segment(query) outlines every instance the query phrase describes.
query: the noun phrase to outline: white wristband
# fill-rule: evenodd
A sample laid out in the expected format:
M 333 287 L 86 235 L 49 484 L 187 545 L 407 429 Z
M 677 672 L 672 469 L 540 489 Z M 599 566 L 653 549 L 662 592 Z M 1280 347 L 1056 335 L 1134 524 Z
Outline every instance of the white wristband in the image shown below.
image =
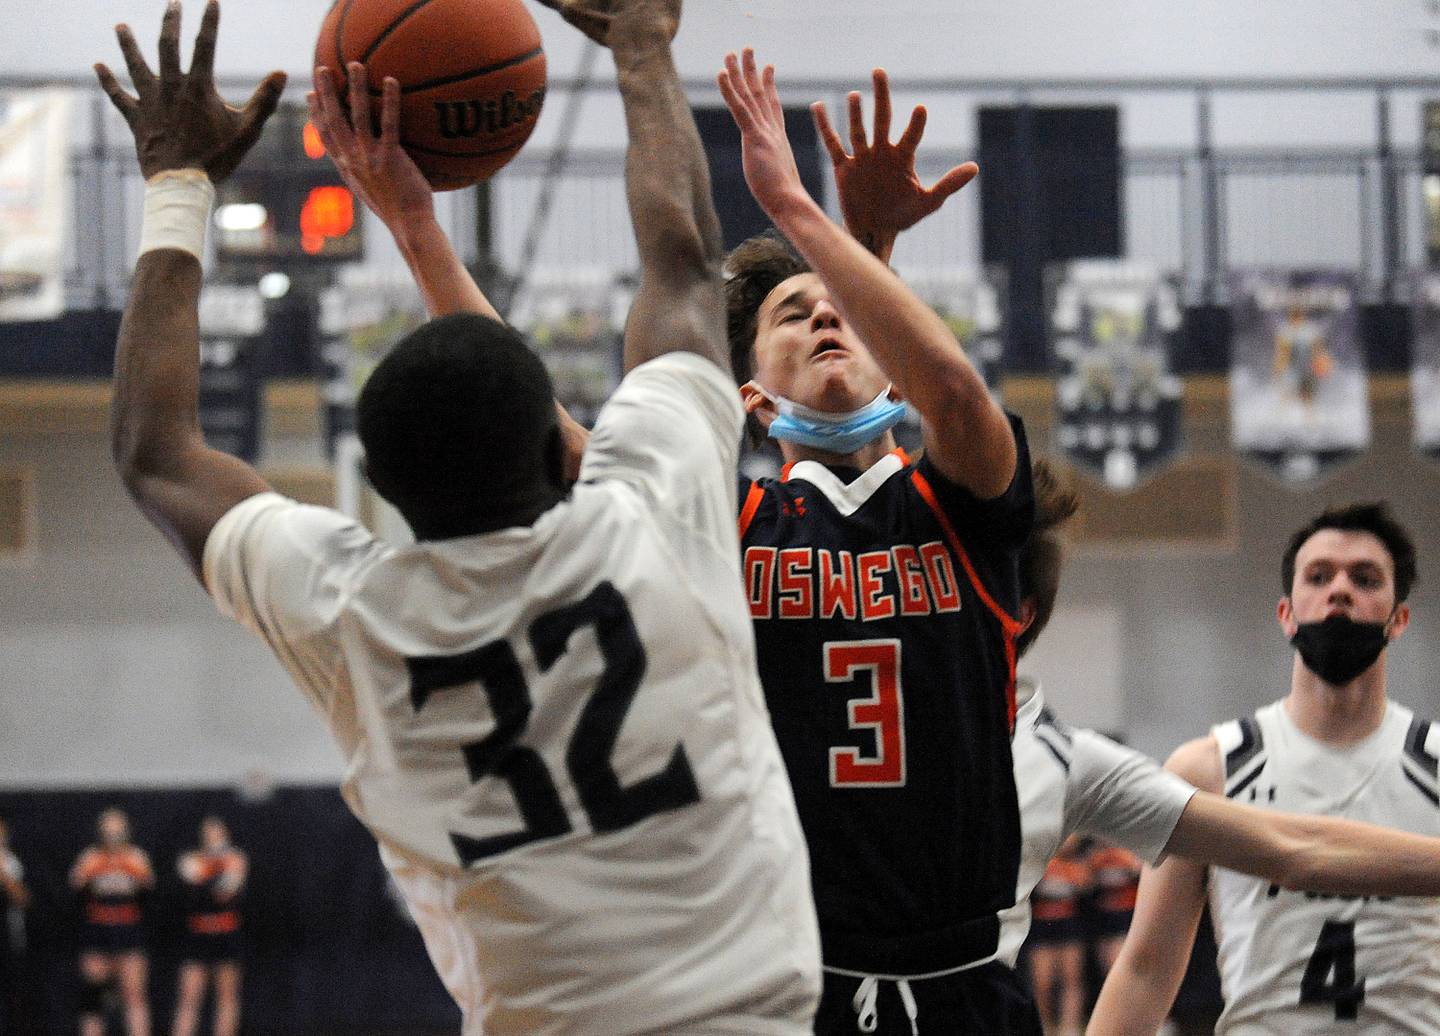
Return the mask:
M 179 169 L 161 172 L 150 178 L 146 183 L 139 255 L 158 249 L 176 249 L 187 252 L 203 262 L 206 234 L 216 190 L 203 170 Z

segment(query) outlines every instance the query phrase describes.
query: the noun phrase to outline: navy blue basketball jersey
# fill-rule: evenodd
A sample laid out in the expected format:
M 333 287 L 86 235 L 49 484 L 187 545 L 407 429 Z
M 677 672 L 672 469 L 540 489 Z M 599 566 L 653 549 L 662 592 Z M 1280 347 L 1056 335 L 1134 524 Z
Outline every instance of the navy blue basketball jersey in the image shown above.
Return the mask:
M 1021 836 L 1010 749 L 1014 707 L 1019 551 L 1031 529 L 1034 508 L 1028 451 L 1021 422 L 1012 417 L 1018 448 L 1017 474 L 1004 496 L 983 502 L 945 478 L 926 458 L 914 464 L 898 449 L 864 472 L 806 461 L 787 466 L 779 479 L 741 480 L 740 515 L 744 577 L 756 635 L 761 680 L 806 833 L 826 969 L 863 974 L 911 976 L 950 970 L 996 952 L 997 911 L 1014 904 Z

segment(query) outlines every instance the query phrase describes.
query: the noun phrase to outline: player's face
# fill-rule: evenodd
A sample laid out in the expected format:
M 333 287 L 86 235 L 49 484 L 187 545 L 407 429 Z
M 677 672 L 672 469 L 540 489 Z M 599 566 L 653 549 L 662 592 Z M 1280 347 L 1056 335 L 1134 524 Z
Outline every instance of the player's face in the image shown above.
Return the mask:
M 108 812 L 101 815 L 98 824 L 98 830 L 102 843 L 109 845 L 121 845 L 128 841 L 129 837 L 128 821 L 124 814 L 117 812 Z
M 225 848 L 228 844 L 229 838 L 225 825 L 219 821 L 207 820 L 201 824 L 201 841 L 204 848 L 213 851 Z
M 1323 529 L 1306 540 L 1297 553 L 1294 580 L 1288 601 L 1281 601 L 1280 618 L 1288 638 L 1299 624 L 1323 621 L 1333 616 L 1344 616 L 1356 622 L 1384 623 L 1405 606 L 1396 607 L 1393 560 L 1381 540 L 1369 532 Z
M 866 405 L 887 387 L 888 380 L 864 344 L 836 309 L 818 275 L 807 273 L 791 277 L 773 289 L 762 304 L 758 315 L 755 351 L 755 380 L 771 394 L 782 396 L 810 408 L 828 412 L 846 412 Z

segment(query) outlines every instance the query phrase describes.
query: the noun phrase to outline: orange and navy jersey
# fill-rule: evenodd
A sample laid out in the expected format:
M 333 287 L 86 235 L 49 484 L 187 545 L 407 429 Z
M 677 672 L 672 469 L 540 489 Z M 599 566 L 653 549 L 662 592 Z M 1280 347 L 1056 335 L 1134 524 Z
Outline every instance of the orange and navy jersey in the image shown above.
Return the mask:
M 996 912 L 1014 903 L 1021 839 L 1010 747 L 1018 600 L 1017 555 L 1034 521 L 1030 464 L 1022 425 L 1012 418 L 1018 445 L 1017 476 L 1004 496 L 982 502 L 944 477 L 925 457 L 914 463 L 898 449 L 863 472 L 806 461 L 787 466 L 780 479 L 741 480 L 739 503 L 743 575 L 755 632 L 761 681 L 807 837 L 826 966 L 871 974 L 920 974 L 953 968 L 995 952 Z
M 139 924 L 142 920 L 141 895 L 154 886 L 154 876 L 148 857 L 143 850 L 129 845 L 116 848 L 92 847 L 85 850 L 77 861 L 72 872 L 72 882 L 82 895 L 84 916 L 87 923 L 104 926 L 126 926 Z
M 244 854 L 239 849 L 229 848 L 216 852 L 194 851 L 182 855 L 177 868 L 186 888 L 186 927 L 193 935 L 219 935 L 238 931 L 241 923 L 240 903 L 247 865 Z
M 1032 892 L 1032 907 L 1034 920 L 1043 923 L 1069 920 L 1079 916 L 1082 898 L 1090 888 L 1092 877 L 1091 870 L 1084 859 L 1057 855 L 1048 865 L 1040 881 Z
M 1113 846 L 1102 846 L 1090 854 L 1088 862 L 1093 875 L 1096 909 L 1106 913 L 1129 913 L 1134 911 L 1137 898 L 1142 865 L 1139 859 L 1128 850 Z

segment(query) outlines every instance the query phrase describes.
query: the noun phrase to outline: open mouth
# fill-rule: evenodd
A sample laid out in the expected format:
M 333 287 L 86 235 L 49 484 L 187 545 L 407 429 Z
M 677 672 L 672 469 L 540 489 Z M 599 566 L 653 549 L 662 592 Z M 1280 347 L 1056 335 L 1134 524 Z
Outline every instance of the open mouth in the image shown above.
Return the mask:
M 838 339 L 828 337 L 823 339 L 817 344 L 812 352 L 812 359 L 828 354 L 840 355 L 846 351 Z

